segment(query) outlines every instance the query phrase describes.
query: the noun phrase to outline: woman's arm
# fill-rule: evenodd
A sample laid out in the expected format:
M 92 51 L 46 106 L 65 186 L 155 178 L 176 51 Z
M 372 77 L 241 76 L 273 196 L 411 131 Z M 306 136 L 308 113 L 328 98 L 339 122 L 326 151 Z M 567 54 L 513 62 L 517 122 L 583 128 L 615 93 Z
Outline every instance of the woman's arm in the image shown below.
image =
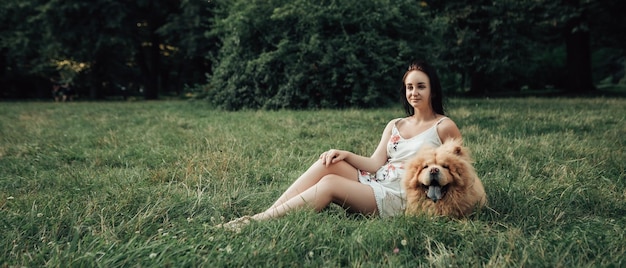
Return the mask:
M 361 156 L 348 151 L 338 150 L 330 150 L 319 156 L 323 164 L 327 166 L 331 164 L 336 163 L 343 160 L 360 170 L 371 172 L 375 172 L 380 167 L 387 161 L 387 144 L 390 138 L 392 129 L 397 119 L 394 119 L 389 122 L 384 130 L 379 143 L 373 154 L 369 157 Z

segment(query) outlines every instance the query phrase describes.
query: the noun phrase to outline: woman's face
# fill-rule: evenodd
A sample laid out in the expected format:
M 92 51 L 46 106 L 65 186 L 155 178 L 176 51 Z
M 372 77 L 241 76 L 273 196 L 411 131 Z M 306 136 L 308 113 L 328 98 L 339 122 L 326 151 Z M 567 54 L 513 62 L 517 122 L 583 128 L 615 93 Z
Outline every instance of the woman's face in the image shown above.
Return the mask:
M 422 71 L 415 70 L 409 72 L 406 77 L 404 82 L 406 98 L 408 102 L 414 109 L 418 109 L 431 108 L 430 103 L 431 98 L 431 94 L 430 81 L 428 76 Z

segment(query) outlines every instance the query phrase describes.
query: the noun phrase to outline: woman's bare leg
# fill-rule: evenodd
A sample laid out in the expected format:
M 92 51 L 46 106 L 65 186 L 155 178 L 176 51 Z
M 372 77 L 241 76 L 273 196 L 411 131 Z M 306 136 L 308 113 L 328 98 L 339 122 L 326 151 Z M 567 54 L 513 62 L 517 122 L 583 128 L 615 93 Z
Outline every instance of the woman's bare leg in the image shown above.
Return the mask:
M 359 212 L 365 214 L 371 214 L 376 213 L 377 209 L 375 198 L 372 188 L 355 180 L 337 175 L 332 174 L 325 176 L 314 185 L 303 192 L 296 195 L 286 201 L 263 212 L 252 216 L 252 219 L 258 220 L 262 220 L 279 217 L 284 215 L 288 212 L 296 209 L 308 207 L 315 209 L 316 211 L 320 211 L 331 203 L 335 203 L 354 212 Z
M 277 200 L 272 206 L 265 211 L 257 214 L 251 217 L 245 216 L 217 226 L 235 230 L 240 230 L 241 226 L 249 223 L 249 219 L 262 220 L 281 216 L 294 209 L 305 207 L 312 207 L 318 211 L 326 207 L 332 202 L 336 203 L 349 210 L 366 214 L 371 214 L 376 213 L 377 209 L 374 194 L 370 186 L 362 184 L 358 181 L 358 170 L 346 162 L 342 161 L 331 165 L 327 167 L 318 160 L 289 187 Z
M 333 174 L 356 181 L 358 181 L 358 170 L 346 162 L 342 161 L 331 165 L 327 167 L 322 164 L 320 160 L 318 160 L 291 185 L 275 202 L 270 208 L 274 208 L 279 206 L 315 185 L 325 176 Z

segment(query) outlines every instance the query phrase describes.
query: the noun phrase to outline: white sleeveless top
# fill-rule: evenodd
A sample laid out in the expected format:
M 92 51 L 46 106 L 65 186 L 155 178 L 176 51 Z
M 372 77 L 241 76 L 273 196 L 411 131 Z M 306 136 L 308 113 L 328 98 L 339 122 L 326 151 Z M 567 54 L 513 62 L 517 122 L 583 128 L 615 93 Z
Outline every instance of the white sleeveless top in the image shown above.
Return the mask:
M 406 161 L 410 159 L 424 146 L 439 147 L 442 143 L 437 132 L 437 125 L 448 117 L 444 117 L 437 121 L 433 126 L 421 133 L 407 140 L 401 136 L 395 124 L 402 119 L 395 120 L 391 136 L 387 146 L 387 162 L 374 174 L 359 170 L 359 181 L 372 187 L 375 195 L 377 206 L 380 216 L 385 217 L 404 214 L 406 199 L 406 194 L 403 190 L 401 181 L 405 173 L 404 165 Z

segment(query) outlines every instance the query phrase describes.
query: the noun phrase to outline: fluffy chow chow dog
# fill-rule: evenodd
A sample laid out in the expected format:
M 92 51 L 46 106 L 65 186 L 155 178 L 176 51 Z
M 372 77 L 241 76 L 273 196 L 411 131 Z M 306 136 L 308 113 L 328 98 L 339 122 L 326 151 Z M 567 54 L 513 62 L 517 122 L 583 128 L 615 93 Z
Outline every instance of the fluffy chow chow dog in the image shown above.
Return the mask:
M 472 165 L 472 160 L 467 149 L 463 147 L 460 140 L 449 140 L 437 148 L 425 148 L 419 151 L 413 159 L 408 162 L 406 175 L 402 182 L 407 195 L 406 215 L 412 215 L 423 214 L 448 216 L 456 218 L 462 218 L 468 216 L 476 208 L 483 207 L 487 201 L 485 190 Z

